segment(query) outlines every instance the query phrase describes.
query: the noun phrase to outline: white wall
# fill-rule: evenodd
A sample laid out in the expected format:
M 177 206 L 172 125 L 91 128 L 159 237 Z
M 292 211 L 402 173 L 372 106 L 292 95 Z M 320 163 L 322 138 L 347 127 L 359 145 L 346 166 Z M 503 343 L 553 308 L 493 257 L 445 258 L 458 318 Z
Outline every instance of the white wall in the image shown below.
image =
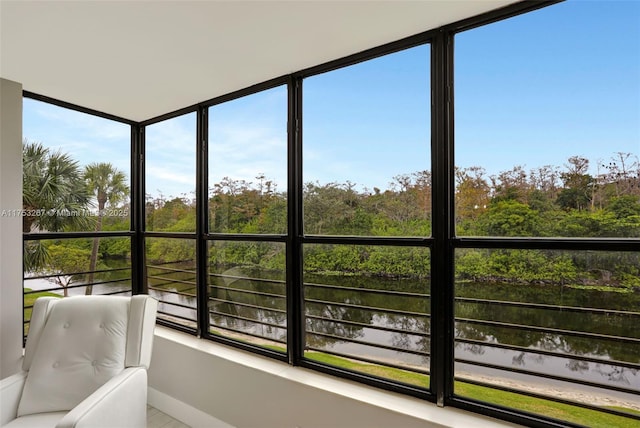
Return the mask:
M 302 428 L 318 427 L 349 428 L 401 427 L 406 428 L 461 427 L 470 428 L 513 427 L 513 425 L 451 408 L 438 408 L 435 404 L 340 379 L 234 349 L 161 327 L 157 327 L 149 376 L 149 403 L 162 411 L 195 427 L 219 427 Z M 211 415 L 225 423 L 200 422 L 189 418 L 188 408 L 200 413 Z
M 22 84 L 0 78 L 0 378 L 4 378 L 19 371 L 22 352 L 22 300 L 23 296 L 22 273 L 22 221 L 20 216 L 7 215 L 6 210 L 20 210 L 22 206 Z

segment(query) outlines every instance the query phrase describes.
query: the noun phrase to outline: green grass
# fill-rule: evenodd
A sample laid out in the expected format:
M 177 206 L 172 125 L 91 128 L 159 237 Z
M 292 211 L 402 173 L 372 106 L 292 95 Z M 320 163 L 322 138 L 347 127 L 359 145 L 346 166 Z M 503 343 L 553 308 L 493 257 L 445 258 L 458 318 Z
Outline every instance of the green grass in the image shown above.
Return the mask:
M 638 420 L 622 417 L 580 407 L 532 397 L 491 388 L 458 382 L 456 382 L 454 388 L 456 395 L 527 412 L 595 428 L 638 428 Z M 619 410 L 631 413 L 633 410 L 625 408 L 616 408 Z
M 427 389 L 429 388 L 429 376 L 409 371 L 351 360 L 340 357 L 318 352 L 306 352 L 305 357 L 315 361 L 350 370 L 375 376 L 387 379 L 392 379 L 404 383 Z
M 456 381 L 454 385 L 455 394 L 459 396 L 523 411 L 595 428 L 635 428 L 639 426 L 637 420 L 579 407 L 505 391 Z M 317 352 L 308 352 L 304 354 L 309 359 L 341 368 L 397 381 L 407 384 L 429 389 L 429 376 L 408 371 L 372 364 L 360 362 Z M 631 409 L 618 407 L 614 409 L 632 414 L 640 414 L 640 413 Z
M 26 294 L 24 296 L 24 320 L 28 322 L 31 318 L 32 311 L 32 307 L 36 299 L 40 297 L 47 296 L 56 297 L 60 298 L 61 295 L 49 292 L 38 292 L 40 293 Z M 29 325 L 25 323 L 24 328 L 24 335 L 26 336 L 28 332 Z M 28 292 L 33 291 L 28 288 L 24 288 L 24 292 Z
M 472 399 L 521 411 L 553 418 L 564 421 L 595 428 L 635 428 L 639 426 L 638 421 L 633 419 L 570 405 L 487 387 L 456 381 L 454 385 L 455 394 L 460 397 Z M 313 361 L 356 372 L 384 378 L 427 389 L 430 385 L 429 376 L 405 370 L 357 361 L 320 352 L 309 351 L 305 353 L 305 357 Z M 626 408 L 609 406 L 609 408 L 635 415 L 640 415 L 640 411 Z M 285 347 L 270 345 L 261 345 L 267 348 L 286 353 Z

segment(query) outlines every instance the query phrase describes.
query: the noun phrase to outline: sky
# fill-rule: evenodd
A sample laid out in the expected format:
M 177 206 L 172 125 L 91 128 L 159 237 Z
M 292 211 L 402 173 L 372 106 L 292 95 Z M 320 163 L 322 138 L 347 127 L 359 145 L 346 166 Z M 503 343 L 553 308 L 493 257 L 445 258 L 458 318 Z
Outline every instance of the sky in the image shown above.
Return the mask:
M 455 41 L 455 162 L 458 167 L 482 166 L 490 176 L 520 165 L 527 171 L 547 165 L 562 167 L 571 155 L 589 158 L 594 174 L 598 164 L 607 163 L 618 151 L 640 157 L 640 1 L 601 1 L 571 0 L 536 11 L 458 34 Z M 396 176 L 430 169 L 430 154 L 429 45 L 423 45 L 303 80 L 303 182 L 354 183 L 357 190 L 387 189 Z M 212 107 L 209 113 L 209 187 L 227 177 L 256 184 L 259 174 L 274 182 L 278 191 L 286 191 L 287 97 L 285 86 L 276 88 Z M 109 162 L 130 176 L 129 126 L 25 98 L 24 109 L 24 138 L 71 154 L 82 166 L 92 162 Z M 147 126 L 146 193 L 154 197 L 192 196 L 195 189 L 195 113 Z

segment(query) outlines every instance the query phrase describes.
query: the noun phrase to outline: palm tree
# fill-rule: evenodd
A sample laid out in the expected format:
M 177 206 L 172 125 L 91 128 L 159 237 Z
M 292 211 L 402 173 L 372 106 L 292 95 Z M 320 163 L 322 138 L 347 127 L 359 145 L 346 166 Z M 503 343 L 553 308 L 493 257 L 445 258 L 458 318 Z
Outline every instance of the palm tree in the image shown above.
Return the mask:
M 57 151 L 53 152 L 39 143 L 29 142 L 26 138 L 23 142 L 23 205 L 24 213 L 29 215 L 23 216 L 23 232 L 28 233 L 35 230 L 55 232 L 75 228 L 86 228 L 89 224 L 85 216 L 73 215 L 84 209 L 89 201 L 89 197 L 78 163 L 67 154 Z M 27 241 L 24 248 L 24 268 L 26 272 L 33 272 L 43 267 L 47 260 L 48 254 L 45 247 L 38 241 Z M 67 213 L 72 215 L 63 215 Z
M 95 226 L 95 231 L 102 231 L 102 218 L 104 214 L 104 210 L 107 204 L 113 206 L 125 199 L 128 194 L 129 190 L 126 184 L 126 175 L 111 164 L 112 163 L 93 163 L 85 167 L 85 179 L 88 192 L 96 198 L 98 207 L 98 211 L 97 220 Z M 85 294 L 89 295 L 92 294 L 92 286 L 97 263 L 98 253 L 100 238 L 94 236 L 90 260 L 90 267 Z

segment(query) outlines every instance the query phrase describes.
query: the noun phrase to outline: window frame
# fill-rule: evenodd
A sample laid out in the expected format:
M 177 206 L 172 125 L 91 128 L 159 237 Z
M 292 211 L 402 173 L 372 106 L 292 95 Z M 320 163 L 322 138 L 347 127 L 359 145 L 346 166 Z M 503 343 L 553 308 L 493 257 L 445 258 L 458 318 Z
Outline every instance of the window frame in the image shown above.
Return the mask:
M 131 207 L 130 230 L 121 232 L 46 233 L 24 234 L 24 241 L 71 237 L 120 236 L 131 237 L 132 294 L 147 293 L 145 249 L 146 238 L 177 238 L 194 240 L 196 245 L 197 295 L 197 328 L 193 329 L 167 320 L 158 320 L 158 324 L 285 362 L 433 402 L 440 406 L 450 406 L 516 423 L 542 427 L 557 426 L 574 426 L 570 423 L 522 412 L 459 396 L 454 393 L 454 316 L 455 250 L 467 248 L 490 249 L 494 248 L 564 250 L 586 251 L 590 250 L 640 252 L 640 238 L 543 238 L 459 237 L 455 233 L 454 118 L 454 41 L 457 33 L 556 4 L 562 0 L 521 2 L 378 47 L 273 79 L 147 120 L 136 122 L 25 91 L 24 97 L 33 99 L 128 124 L 131 128 Z M 431 132 L 432 215 L 432 237 L 321 236 L 304 234 L 302 209 L 303 199 L 303 116 L 302 107 L 304 79 L 423 44 L 430 44 Z M 432 303 L 431 334 L 431 382 L 429 391 L 371 376 L 327 366 L 304 357 L 305 316 L 304 311 L 302 248 L 306 244 L 330 244 L 412 246 L 428 248 L 431 254 L 431 299 Z M 244 234 L 210 233 L 208 207 L 208 119 L 209 107 L 283 85 L 287 88 L 287 234 Z M 287 337 L 287 354 L 232 339 L 211 334 L 209 330 L 207 248 L 210 241 L 246 241 L 283 243 L 286 251 Z M 145 128 L 152 124 L 193 112 L 196 117 L 196 231 L 180 233 L 147 231 L 145 227 Z M 627 416 L 639 420 L 640 416 Z

